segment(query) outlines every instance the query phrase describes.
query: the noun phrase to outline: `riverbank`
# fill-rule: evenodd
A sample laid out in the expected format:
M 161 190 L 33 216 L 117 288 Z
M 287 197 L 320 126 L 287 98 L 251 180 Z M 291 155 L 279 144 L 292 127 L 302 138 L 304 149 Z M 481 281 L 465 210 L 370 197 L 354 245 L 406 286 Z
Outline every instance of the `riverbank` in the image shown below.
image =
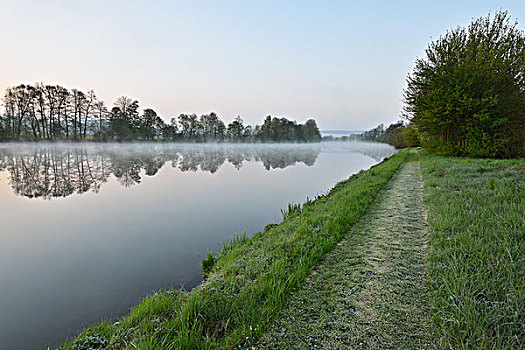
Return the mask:
M 424 209 L 420 196 L 421 176 L 415 162 L 407 160 L 366 214 L 310 274 L 300 289 L 293 294 L 259 342 L 256 349 L 308 349 L 312 348 L 335 349 L 521 349 L 525 347 L 525 288 L 522 280 L 525 275 L 525 162 L 521 160 L 501 160 L 436 157 L 420 151 L 424 185 Z
M 142 349 L 219 348 L 247 347 L 254 344 L 272 318 L 285 302 L 290 292 L 299 286 L 309 272 L 319 261 L 361 217 L 407 156 L 407 152 L 400 152 L 389 159 L 336 185 L 329 194 L 308 202 L 299 208 L 295 206 L 284 215 L 285 219 L 280 225 L 269 225 L 266 230 L 249 239 L 241 237 L 226 245 L 218 256 L 207 280 L 201 285 L 190 292 L 171 291 L 150 296 L 137 305 L 129 315 L 116 323 L 102 323 L 85 331 L 74 340 L 63 345 L 63 349 L 114 348 L 138 347 Z
M 356 328 L 343 330 L 363 349 L 402 343 L 405 348 L 435 347 L 441 349 L 519 349 L 525 347 L 525 287 L 521 280 L 525 274 L 525 202 L 525 163 L 521 160 L 500 160 L 435 157 L 420 151 L 420 165 L 424 187 L 422 198 L 425 208 L 421 204 L 416 155 L 406 149 L 387 160 L 340 183 L 327 195 L 299 206 L 290 206 L 281 225 L 267 225 L 266 230 L 249 239 L 241 237 L 226 245 L 217 258 L 208 260 L 209 278 L 191 292 L 170 291 L 147 297 L 126 317 L 116 323 L 103 323 L 85 331 L 73 341 L 64 345 L 62 349 L 116 349 L 129 348 L 152 349 L 197 349 L 272 347 L 283 348 L 284 343 L 275 341 L 292 330 L 285 327 L 279 328 L 298 295 L 310 304 L 295 310 L 305 318 L 304 326 L 316 330 L 309 308 L 322 313 L 332 302 L 328 297 L 316 299 L 313 293 L 329 285 L 340 292 L 334 300 L 347 307 L 359 302 L 364 311 L 357 319 Z M 389 214 L 393 215 L 394 230 L 377 230 L 372 236 L 357 232 L 366 226 L 374 228 Z M 328 264 L 318 263 L 323 260 L 346 263 L 356 273 L 342 275 Z M 334 315 L 324 314 L 327 325 L 342 315 L 354 317 L 351 306 L 340 315 L 335 304 Z M 395 215 L 390 209 L 402 209 L 401 219 L 409 219 L 410 224 L 395 224 Z M 360 293 L 354 300 L 349 300 L 348 286 L 353 284 Z M 385 277 L 389 271 L 407 283 L 401 286 L 395 278 Z M 345 254 L 355 254 L 355 259 L 345 259 Z M 381 209 L 380 202 L 391 203 Z M 407 168 L 411 176 L 404 178 Z M 428 226 L 424 225 L 425 214 Z

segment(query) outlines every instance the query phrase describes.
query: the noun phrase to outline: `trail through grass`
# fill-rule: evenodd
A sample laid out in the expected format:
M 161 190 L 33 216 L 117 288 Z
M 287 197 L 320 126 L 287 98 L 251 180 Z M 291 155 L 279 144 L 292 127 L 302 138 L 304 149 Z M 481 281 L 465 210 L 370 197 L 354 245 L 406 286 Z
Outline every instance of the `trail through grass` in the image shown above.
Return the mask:
M 286 306 L 277 317 L 269 332 L 263 335 L 256 349 L 421 349 L 430 348 L 429 314 L 427 272 L 427 229 L 424 218 L 425 214 L 422 202 L 422 181 L 416 154 L 412 154 L 412 160 L 404 163 L 390 182 L 381 196 L 360 221 L 356 224 L 331 253 L 326 256 L 318 267 L 312 271 L 301 289 L 295 292 Z

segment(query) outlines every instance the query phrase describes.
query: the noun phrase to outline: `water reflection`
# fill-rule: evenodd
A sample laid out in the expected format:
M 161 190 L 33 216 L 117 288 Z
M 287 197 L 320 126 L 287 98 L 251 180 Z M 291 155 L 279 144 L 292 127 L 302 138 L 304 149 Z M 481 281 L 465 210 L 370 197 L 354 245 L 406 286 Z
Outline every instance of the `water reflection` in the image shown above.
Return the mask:
M 189 289 L 201 282 L 200 263 L 208 250 L 219 251 L 224 241 L 243 231 L 249 236 L 264 229 L 267 224 L 281 222 L 282 216 L 280 210 L 290 203 L 301 203 L 327 191 L 338 182 L 363 169 L 367 169 L 394 152 L 393 148 L 384 144 L 348 142 L 334 142 L 311 145 L 114 145 L 0 144 L 0 291 L 0 349 L 34 349 L 57 343 L 102 319 L 112 319 L 125 314 L 145 295 L 162 288 L 184 286 Z M 47 198 L 68 197 L 54 200 L 25 200 L 29 197 Z
M 154 176 L 166 163 L 184 172 L 192 172 L 201 171 L 215 173 L 227 161 L 240 171 L 245 161 L 261 162 L 266 170 L 281 169 L 300 163 L 310 166 L 314 164 L 321 150 L 321 145 L 226 145 L 222 146 L 212 145 L 105 145 L 101 146 L 85 145 L 38 145 L 38 147 L 17 147 L 3 145 L 0 149 L 0 171 L 8 171 L 10 175 L 10 184 L 14 192 L 18 195 L 30 198 L 44 198 L 65 197 L 90 191 L 97 193 L 112 174 L 123 187 L 129 187 L 141 182 L 142 176 Z
M 323 153 L 353 153 L 362 154 L 373 159 L 374 161 L 379 162 L 388 157 L 392 156 L 396 151 L 393 147 L 387 144 L 382 143 L 370 142 L 363 142 L 353 141 L 347 142 L 325 142 L 321 143 L 321 148 Z

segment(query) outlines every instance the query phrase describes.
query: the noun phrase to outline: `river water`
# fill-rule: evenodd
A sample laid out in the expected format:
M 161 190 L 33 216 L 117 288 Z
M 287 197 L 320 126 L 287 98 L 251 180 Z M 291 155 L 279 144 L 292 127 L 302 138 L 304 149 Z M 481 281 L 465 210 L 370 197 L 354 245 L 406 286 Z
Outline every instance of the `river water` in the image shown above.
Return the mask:
M 262 230 L 266 224 L 281 222 L 281 209 L 327 192 L 335 183 L 375 164 L 394 153 L 394 149 L 386 144 L 347 142 L 327 142 L 319 144 L 212 145 L 208 144 L 0 144 L 0 349 L 34 349 L 56 344 L 78 333 L 82 328 L 100 320 L 121 316 L 148 293 L 165 288 L 183 286 L 188 290 L 200 282 L 200 261 L 208 250 L 219 251 L 222 242 L 240 233 L 252 234 Z

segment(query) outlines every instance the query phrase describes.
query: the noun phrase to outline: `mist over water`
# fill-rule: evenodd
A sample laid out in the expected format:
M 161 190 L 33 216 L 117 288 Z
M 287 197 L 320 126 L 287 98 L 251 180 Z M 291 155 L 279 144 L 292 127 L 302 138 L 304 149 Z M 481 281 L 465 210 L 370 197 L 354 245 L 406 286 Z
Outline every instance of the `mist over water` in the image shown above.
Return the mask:
M 245 162 L 261 162 L 266 170 L 281 169 L 301 163 L 309 166 L 313 166 L 322 148 L 324 152 L 357 152 L 362 153 L 376 160 L 381 160 L 393 151 L 385 145 L 354 142 L 348 143 L 335 142 L 320 144 L 234 144 L 162 144 L 158 145 L 146 144 L 105 144 L 101 145 L 87 144 L 0 144 L 0 171 L 8 171 L 13 192 L 24 197 L 51 199 L 55 197 L 66 197 L 73 194 L 81 194 L 89 191 L 98 192 L 103 184 L 112 176 L 125 188 L 141 183 L 143 176 L 154 176 L 166 164 L 183 172 L 191 171 L 217 172 L 224 163 L 228 163 L 240 170 Z
M 48 199 L 55 197 L 64 197 L 89 191 L 98 192 L 111 175 L 124 187 L 129 187 L 140 183 L 144 176 L 155 176 L 160 169 L 167 164 L 184 172 L 204 171 L 214 174 L 226 162 L 240 170 L 245 162 L 261 162 L 266 170 L 288 167 L 300 163 L 310 166 L 314 164 L 321 146 L 305 144 L 292 146 L 277 145 L 230 145 L 190 144 L 162 145 L 140 144 L 73 145 L 63 144 L 38 144 L 32 147 L 27 145 L 19 146 L 10 144 L 0 148 L 0 171 L 6 169 L 9 173 L 13 190 L 16 194 L 30 198 L 41 197 Z
M 55 343 L 75 334 L 83 327 L 105 318 L 111 318 L 125 314 L 142 297 L 153 291 L 172 286 L 191 288 L 200 282 L 200 260 L 208 249 L 218 251 L 222 241 L 244 231 L 249 235 L 262 230 L 267 223 L 281 221 L 280 210 L 292 202 L 299 203 L 327 191 L 336 183 L 394 153 L 393 147 L 382 144 L 347 142 L 315 144 L 0 144 L 0 295 L 0 349 L 32 349 Z

